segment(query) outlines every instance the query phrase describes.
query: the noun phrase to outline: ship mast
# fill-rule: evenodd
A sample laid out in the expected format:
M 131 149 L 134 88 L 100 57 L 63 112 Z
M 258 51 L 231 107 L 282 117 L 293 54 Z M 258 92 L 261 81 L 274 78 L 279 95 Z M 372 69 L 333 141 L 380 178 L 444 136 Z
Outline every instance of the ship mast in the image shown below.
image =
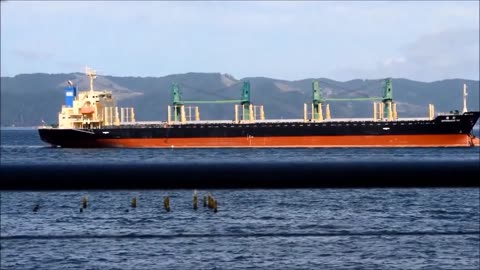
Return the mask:
M 465 83 L 464 82 L 463 89 L 463 113 L 467 112 L 467 87 Z
M 96 77 L 96 71 L 91 69 L 86 66 L 85 69 L 85 73 L 88 77 L 89 75 L 90 83 L 90 92 L 91 92 L 95 91 L 93 89 L 93 81 Z

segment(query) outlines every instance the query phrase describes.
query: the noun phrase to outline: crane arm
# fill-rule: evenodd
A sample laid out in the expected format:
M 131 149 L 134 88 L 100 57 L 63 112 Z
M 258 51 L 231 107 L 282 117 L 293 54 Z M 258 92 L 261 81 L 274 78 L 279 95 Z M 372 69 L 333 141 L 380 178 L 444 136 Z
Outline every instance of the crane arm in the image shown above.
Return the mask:
M 200 104 L 217 103 L 239 103 L 243 101 L 241 100 L 210 100 L 212 101 L 204 100 L 198 100 L 196 101 L 190 100 L 188 101 L 183 101 L 184 104 Z
M 377 100 L 381 100 L 384 98 L 376 97 L 369 97 L 367 98 L 327 98 L 323 100 L 328 101 L 362 101 Z

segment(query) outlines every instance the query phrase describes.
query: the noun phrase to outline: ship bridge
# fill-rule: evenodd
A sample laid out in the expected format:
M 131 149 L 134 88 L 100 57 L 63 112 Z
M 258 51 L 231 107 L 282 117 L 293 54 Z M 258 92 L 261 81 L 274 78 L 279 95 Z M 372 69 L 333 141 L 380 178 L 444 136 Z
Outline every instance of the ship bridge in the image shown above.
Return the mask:
M 135 122 L 135 120 L 133 108 L 120 108 L 120 115 L 111 91 L 103 90 L 94 90 L 94 86 L 93 82 L 96 77 L 96 72 L 86 67 L 85 74 L 89 77 L 90 89 L 77 92 L 77 86 L 74 86 L 72 82 L 68 81 L 65 90 L 65 103 L 62 107 L 58 117 L 59 128 L 69 129 L 70 128 L 86 128 L 90 129 L 105 126 L 120 125 L 121 122 L 131 123 Z

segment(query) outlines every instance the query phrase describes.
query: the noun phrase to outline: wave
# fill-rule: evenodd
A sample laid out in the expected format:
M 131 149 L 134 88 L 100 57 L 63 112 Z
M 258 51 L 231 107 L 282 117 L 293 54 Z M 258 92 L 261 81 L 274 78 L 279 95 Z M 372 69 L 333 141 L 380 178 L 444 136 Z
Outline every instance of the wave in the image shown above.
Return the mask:
M 0 148 L 52 148 L 51 146 L 43 144 L 44 145 L 0 145 Z
M 38 240 L 71 239 L 153 239 L 158 238 L 162 239 L 185 238 L 247 238 L 276 237 L 288 238 L 295 237 L 346 237 L 395 236 L 466 236 L 464 235 L 473 236 L 480 236 L 480 231 L 447 231 L 443 232 L 435 231 L 417 231 L 409 232 L 387 231 L 377 231 L 373 232 L 342 232 L 320 233 L 256 233 L 234 234 L 152 234 L 87 234 L 65 235 L 20 235 L 0 236 L 0 240 Z

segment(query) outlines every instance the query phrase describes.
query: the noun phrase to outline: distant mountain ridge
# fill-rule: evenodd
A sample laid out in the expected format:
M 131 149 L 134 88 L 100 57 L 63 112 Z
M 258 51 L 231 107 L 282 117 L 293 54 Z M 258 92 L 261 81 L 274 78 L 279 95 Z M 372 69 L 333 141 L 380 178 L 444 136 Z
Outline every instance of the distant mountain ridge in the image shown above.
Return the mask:
M 383 79 L 373 80 L 365 80 L 357 79 L 341 82 L 325 78 L 310 78 L 292 81 L 262 77 L 253 77 L 238 79 L 229 74 L 213 73 L 192 73 L 176 74 L 160 77 L 134 77 L 98 76 L 94 83 L 95 89 L 105 89 L 113 92 L 119 106 L 135 107 L 136 120 L 143 121 L 166 120 L 167 105 L 171 104 L 170 89 L 172 82 L 179 84 L 184 100 L 204 100 L 239 99 L 243 80 L 249 80 L 251 85 L 251 102 L 256 105 L 264 105 L 266 119 L 299 119 L 303 117 L 303 103 L 312 103 L 311 82 L 318 79 L 322 95 L 326 97 L 340 97 L 344 98 L 382 96 Z M 82 73 L 54 74 L 34 73 L 36 74 L 23 74 L 12 77 L 1 77 L 1 126 L 39 126 L 43 121 L 47 123 L 57 123 L 57 116 L 64 99 L 63 89 L 69 79 L 79 86 L 80 90 L 88 89 L 88 78 Z M 397 105 L 398 117 L 419 117 L 427 115 L 429 103 L 434 103 L 436 112 L 445 112 L 462 109 L 462 96 L 463 82 L 468 86 L 468 110 L 479 110 L 479 81 L 459 79 L 451 79 L 426 83 L 405 79 L 392 78 L 393 98 Z M 330 102 L 332 118 L 361 117 L 369 117 L 373 114 L 371 102 L 358 101 L 354 102 Z M 234 115 L 233 104 L 199 104 L 201 120 L 233 119 Z

